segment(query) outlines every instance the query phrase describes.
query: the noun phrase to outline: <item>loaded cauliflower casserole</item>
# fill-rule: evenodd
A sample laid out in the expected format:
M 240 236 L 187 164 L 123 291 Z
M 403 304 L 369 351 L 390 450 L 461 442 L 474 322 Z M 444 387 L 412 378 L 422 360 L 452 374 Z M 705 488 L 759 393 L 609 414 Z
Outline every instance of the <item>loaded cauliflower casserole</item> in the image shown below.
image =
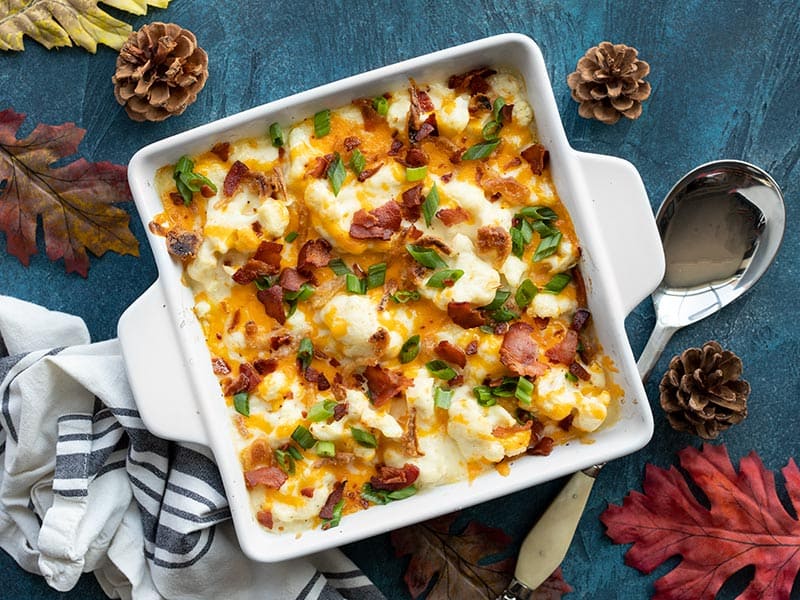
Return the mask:
M 156 182 L 165 209 L 149 226 L 181 261 L 226 403 L 256 519 L 267 529 L 280 532 L 335 527 L 344 515 L 378 504 L 400 501 L 427 487 L 473 478 L 491 467 L 508 474 L 510 459 L 524 454 L 546 456 L 554 446 L 598 429 L 621 394 L 610 378 L 614 368 L 592 339 L 590 317 L 577 264 L 581 252 L 570 218 L 555 191 L 521 78 L 485 67 L 441 81 L 419 82 L 337 108 L 324 109 L 298 123 L 265 123 L 263 137 L 225 141 L 158 171 Z

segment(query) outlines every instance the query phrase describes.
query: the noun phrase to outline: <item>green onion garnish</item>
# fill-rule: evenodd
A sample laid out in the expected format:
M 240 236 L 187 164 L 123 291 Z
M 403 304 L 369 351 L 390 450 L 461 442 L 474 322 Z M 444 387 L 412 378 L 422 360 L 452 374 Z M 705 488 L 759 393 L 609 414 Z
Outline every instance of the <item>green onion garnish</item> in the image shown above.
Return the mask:
M 534 220 L 551 221 L 558 219 L 558 215 L 549 207 L 529 206 L 521 209 L 520 214 L 524 217 Z
M 275 449 L 274 454 L 279 467 L 287 474 L 295 474 L 295 462 L 293 456 L 287 452 L 279 449 Z
M 379 115 L 384 116 L 388 113 L 389 104 L 387 99 L 382 96 L 378 96 L 373 99 L 373 107 Z
M 434 184 L 425 199 L 422 205 L 422 211 L 426 225 L 426 226 L 430 227 L 433 219 L 438 209 L 440 200 L 436 184 Z
M 282 147 L 284 144 L 284 135 L 281 127 L 279 123 L 275 122 L 270 125 L 269 130 L 269 134 L 273 147 Z
M 448 266 L 441 257 L 434 249 L 416 245 L 408 244 L 406 248 L 409 254 L 419 263 L 426 267 L 434 269 L 439 268 L 445 268 Z
M 376 439 L 374 435 L 367 431 L 356 428 L 351 426 L 351 432 L 353 437 L 358 444 L 365 447 L 372 448 L 376 448 L 378 444 Z
M 427 173 L 427 166 L 423 165 L 418 167 L 406 167 L 406 180 L 409 182 L 413 182 L 422 180 L 426 177 Z
M 502 124 L 496 120 L 489 120 L 483 127 L 482 131 L 482 135 L 485 140 L 490 141 L 497 140 L 499 136 L 500 131 L 502 128 Z
M 304 301 L 311 297 L 315 293 L 315 289 L 310 283 L 303 283 L 298 291 L 293 292 L 285 291 L 283 296 L 284 300 L 290 303 L 295 302 Z
M 434 386 L 434 395 L 433 393 L 434 405 L 437 407 L 445 410 L 449 409 L 451 402 L 452 398 L 454 394 L 453 390 L 447 390 L 443 389 L 438 386 Z
M 549 225 L 544 221 L 534 221 L 532 225 L 533 230 L 541 236 L 542 238 L 556 235 L 560 232 L 556 227 Z
M 347 266 L 341 258 L 334 258 L 329 262 L 328 267 L 338 276 L 347 275 L 345 274 L 352 273 L 351 269 Z
M 550 281 L 544 286 L 542 291 L 546 291 L 552 293 L 558 293 L 562 291 L 571 280 L 571 276 L 566 273 L 558 273 L 552 277 Z
M 189 205 L 192 200 L 194 192 L 199 192 L 204 184 L 207 186 L 216 194 L 217 188 L 213 182 L 203 175 L 193 171 L 194 167 L 194 162 L 184 155 L 177 161 L 173 174 L 173 178 L 176 184 L 177 189 L 181 196 L 185 205 Z
M 302 425 L 298 425 L 290 436 L 302 449 L 309 449 L 313 447 L 316 441 L 308 429 Z
M 331 457 L 335 456 L 336 452 L 334 443 L 331 441 L 318 441 L 316 444 L 315 451 L 318 456 L 323 457 Z
M 532 259 L 535 262 L 550 256 L 556 252 L 562 237 L 562 233 L 558 232 L 554 235 L 542 238 L 536 250 Z
M 254 284 L 258 290 L 264 290 L 269 288 L 275 285 L 276 277 L 271 277 L 266 276 L 260 277 L 255 279 Z
M 371 289 L 382 286 L 384 284 L 385 280 L 387 266 L 385 262 L 382 262 L 371 265 L 368 269 L 366 280 L 366 289 Z
M 436 288 L 449 287 L 464 275 L 464 271 L 459 269 L 443 269 L 445 270 L 438 271 L 431 276 L 426 283 L 426 286 Z
M 303 456 L 298 449 L 294 446 L 289 446 L 287 450 L 287 451 L 291 456 L 291 457 L 297 461 L 301 461 L 303 460 Z
M 463 153 L 462 160 L 475 160 L 484 159 L 491 155 L 492 152 L 496 149 L 500 142 L 500 139 L 490 141 L 484 141 L 473 146 Z
M 298 237 L 299 233 L 296 231 L 290 231 L 284 238 L 284 240 L 288 243 L 290 243 L 294 241 Z
M 479 405 L 486 407 L 492 406 L 496 404 L 496 399 L 493 395 L 491 389 L 487 386 L 478 386 L 473 388 L 473 392 Z
M 375 504 L 384 505 L 392 501 L 401 500 L 412 496 L 417 492 L 417 488 L 413 485 L 393 491 L 374 489 L 371 484 L 367 482 L 362 486 L 361 497 L 366 500 Z
M 233 397 L 234 407 L 237 412 L 245 416 L 250 416 L 249 398 L 249 394 L 246 390 L 242 392 L 236 393 Z
M 489 388 L 493 396 L 498 397 L 511 397 L 515 395 L 518 378 L 510 377 L 504 377 L 500 385 Z
M 531 405 L 531 398 L 533 390 L 533 384 L 527 378 L 520 376 L 517 382 L 515 393 L 516 399 L 521 403 L 527 405 Z
M 501 109 L 507 104 L 502 96 L 498 96 L 493 103 L 493 107 L 492 118 L 498 122 L 498 123 L 502 123 L 502 118 Z
M 565 374 L 565 378 L 571 382 L 573 383 L 577 383 L 578 381 L 578 377 L 572 373 L 570 372 L 566 372 Z
M 420 349 L 420 335 L 415 335 L 405 341 L 401 348 L 399 355 L 399 359 L 402 364 L 405 364 L 415 359 L 419 353 Z
M 345 276 L 346 287 L 347 291 L 351 293 L 356 294 L 362 295 L 366 293 L 366 281 L 358 277 L 353 273 L 347 273 Z
M 355 148 L 352 153 L 350 160 L 350 165 L 353 171 L 358 175 L 360 175 L 364 169 L 366 165 L 366 160 L 364 156 L 357 147 Z
M 332 400 L 326 400 L 315 403 L 309 410 L 307 417 L 310 421 L 315 422 L 325 421 L 334 416 L 334 409 L 337 403 Z
M 401 290 L 390 296 L 393 301 L 397 303 L 404 304 L 410 301 L 416 301 L 420 299 L 420 295 L 418 291 L 414 290 Z
M 337 196 L 346 177 L 346 171 L 340 155 L 336 152 L 333 160 L 329 166 L 327 172 L 327 176 L 330 182 L 335 196 Z
M 479 308 L 483 310 L 491 311 L 500 308 L 507 301 L 511 294 L 509 291 L 501 289 L 496 290 L 494 299 L 488 304 Z
M 331 519 L 323 519 L 323 523 L 322 528 L 325 529 L 336 527 L 340 524 L 344 503 L 344 499 L 341 499 L 334 507 L 332 513 L 333 515 Z
M 429 362 L 425 365 L 427 369 L 434 377 L 448 381 L 452 380 L 458 373 L 443 360 L 436 359 Z
M 303 372 L 309 367 L 313 358 L 314 349 L 312 341 L 307 337 L 302 339 L 299 345 L 297 355 L 297 359 Z
M 323 137 L 330 132 L 330 109 L 325 109 L 316 113 L 313 118 L 314 132 L 316 137 L 319 138 Z
M 532 283 L 530 279 L 525 279 L 520 285 L 515 295 L 516 304 L 522 309 L 526 308 L 532 301 L 534 297 L 538 292 L 538 288 Z
M 520 317 L 520 315 L 504 307 L 500 307 L 494 311 L 492 311 L 490 315 L 492 319 L 497 322 L 507 322 Z

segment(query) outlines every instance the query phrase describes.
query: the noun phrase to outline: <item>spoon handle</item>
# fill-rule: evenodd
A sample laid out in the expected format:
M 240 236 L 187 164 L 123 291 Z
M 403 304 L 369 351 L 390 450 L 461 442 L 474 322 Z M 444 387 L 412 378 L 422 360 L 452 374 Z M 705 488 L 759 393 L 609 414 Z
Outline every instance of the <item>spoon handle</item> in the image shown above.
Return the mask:
M 651 373 L 668 342 L 678 328 L 664 325 L 657 321 L 649 339 L 643 350 L 637 363 L 637 367 L 643 383 L 646 383 Z

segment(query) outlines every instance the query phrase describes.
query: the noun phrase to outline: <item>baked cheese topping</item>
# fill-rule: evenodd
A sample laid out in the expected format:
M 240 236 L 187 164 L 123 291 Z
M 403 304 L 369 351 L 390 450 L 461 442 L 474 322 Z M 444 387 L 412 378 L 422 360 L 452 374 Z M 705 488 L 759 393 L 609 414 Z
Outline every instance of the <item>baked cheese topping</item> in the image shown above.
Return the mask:
M 421 85 L 411 80 L 408 87 L 322 111 L 296 124 L 266 124 L 264 137 L 226 141 L 159 171 L 156 182 L 166 210 L 151 223 L 151 230 L 166 236 L 169 251 L 182 261 L 230 416 L 231 424 L 257 521 L 275 533 L 336 526 L 342 516 L 378 504 L 400 501 L 425 488 L 476 477 L 491 467 L 507 473 L 507 460 L 523 454 L 546 456 L 554 446 L 598 429 L 622 393 L 610 378 L 615 369 L 593 339 L 578 264 L 580 248 L 570 219 L 555 190 L 521 79 L 510 72 L 484 68 Z

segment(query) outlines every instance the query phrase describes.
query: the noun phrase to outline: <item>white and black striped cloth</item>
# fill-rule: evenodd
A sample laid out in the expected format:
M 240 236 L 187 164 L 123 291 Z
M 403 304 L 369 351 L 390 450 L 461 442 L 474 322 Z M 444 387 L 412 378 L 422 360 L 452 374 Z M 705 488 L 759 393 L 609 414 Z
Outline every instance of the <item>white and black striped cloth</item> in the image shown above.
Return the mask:
M 82 572 L 93 571 L 104 591 L 113 597 L 129 598 L 324 599 L 374 600 L 384 597 L 356 567 L 338 550 L 273 565 L 254 563 L 244 556 L 236 543 L 222 484 L 210 451 L 203 447 L 167 442 L 148 433 L 140 419 L 126 379 L 117 340 L 91 344 L 87 330 L 81 319 L 0 295 L 0 483 L 0 545 L 26 570 L 41 574 L 54 589 L 66 591 L 74 586 Z

